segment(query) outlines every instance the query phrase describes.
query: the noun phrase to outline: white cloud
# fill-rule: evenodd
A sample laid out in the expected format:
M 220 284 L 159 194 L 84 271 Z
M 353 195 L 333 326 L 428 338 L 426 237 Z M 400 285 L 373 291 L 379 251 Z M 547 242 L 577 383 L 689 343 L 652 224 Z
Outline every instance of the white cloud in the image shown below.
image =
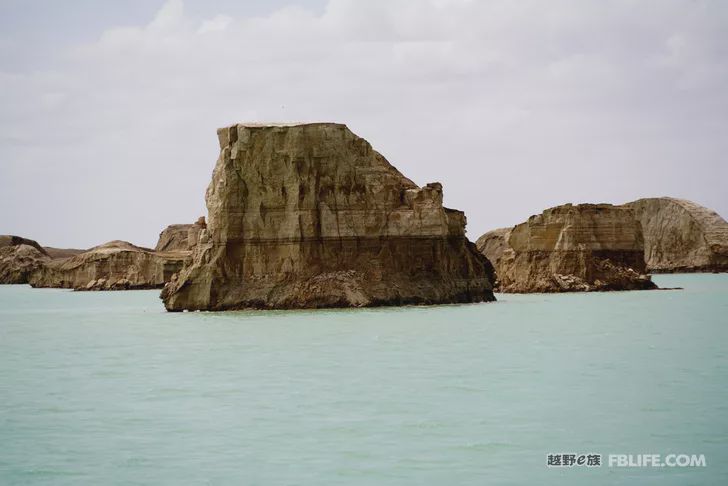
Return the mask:
M 668 194 L 693 198 L 728 214 L 724 188 L 728 96 L 724 31 L 728 21 L 728 9 L 720 4 L 686 1 L 637 2 L 623 1 L 380 1 L 331 0 L 321 15 L 294 5 L 261 17 L 235 18 L 217 11 L 202 19 L 185 15 L 181 0 L 169 0 L 147 25 L 110 26 L 92 44 L 69 46 L 65 55 L 42 72 L 0 72 L 0 158 L 0 204 L 20 203 L 16 212 L 2 214 L 1 229 L 37 238 L 48 244 L 86 246 L 117 237 L 151 245 L 163 225 L 193 220 L 204 212 L 203 197 L 216 155 L 215 127 L 239 121 L 340 120 L 365 137 L 405 174 L 420 184 L 440 179 L 444 183 L 446 204 L 467 211 L 471 238 L 492 227 L 515 223 L 547 206 L 570 201 L 620 201 L 639 196 Z
M 213 18 L 208 20 L 203 21 L 199 28 L 197 32 L 200 34 L 204 34 L 210 32 L 215 32 L 222 31 L 226 30 L 228 26 L 232 23 L 233 19 L 232 17 L 225 15 L 218 15 Z
M 166 2 L 158 12 L 146 29 L 150 32 L 164 32 L 177 27 L 181 24 L 184 18 L 184 6 L 182 0 L 167 0 Z

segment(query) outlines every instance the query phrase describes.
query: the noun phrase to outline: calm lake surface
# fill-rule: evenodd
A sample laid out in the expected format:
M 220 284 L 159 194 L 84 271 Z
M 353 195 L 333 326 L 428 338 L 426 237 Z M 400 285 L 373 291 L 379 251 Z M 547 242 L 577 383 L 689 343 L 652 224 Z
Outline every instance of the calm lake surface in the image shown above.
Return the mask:
M 178 484 L 331 485 L 635 484 L 640 485 L 728 484 L 728 275 L 656 275 L 657 284 L 685 290 L 556 295 L 501 295 L 494 304 L 320 311 L 207 313 L 165 313 L 157 291 L 87 293 L 0 285 L 0 484 Z M 608 468 L 607 454 L 705 454 L 707 468 Z M 603 467 L 546 468 L 546 455 L 566 452 L 602 454 Z

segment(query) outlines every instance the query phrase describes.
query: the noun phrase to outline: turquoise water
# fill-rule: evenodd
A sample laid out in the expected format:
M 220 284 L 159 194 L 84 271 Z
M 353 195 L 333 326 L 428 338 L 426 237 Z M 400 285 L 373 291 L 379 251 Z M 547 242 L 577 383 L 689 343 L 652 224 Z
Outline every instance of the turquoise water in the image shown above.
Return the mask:
M 495 304 L 353 310 L 166 314 L 155 291 L 80 293 L 15 286 L 0 287 L 0 484 L 215 484 L 306 485 L 661 484 L 728 484 L 728 275 L 674 275 L 655 277 L 661 286 L 683 286 L 685 290 L 558 295 L 501 295 Z M 607 453 L 705 454 L 706 468 L 616 468 L 606 466 Z M 546 468 L 546 454 L 562 452 L 602 453 L 603 467 Z

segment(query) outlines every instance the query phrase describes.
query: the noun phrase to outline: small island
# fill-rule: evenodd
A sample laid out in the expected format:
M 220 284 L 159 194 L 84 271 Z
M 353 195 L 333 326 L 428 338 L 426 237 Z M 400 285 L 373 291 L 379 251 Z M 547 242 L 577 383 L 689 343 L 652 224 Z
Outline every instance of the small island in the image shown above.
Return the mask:
M 404 176 L 365 140 L 351 132 L 346 126 L 337 122 L 275 125 L 239 124 L 218 130 L 220 153 L 207 193 L 208 223 L 184 268 L 166 285 L 161 295 L 169 311 L 256 308 L 308 308 L 480 302 L 493 300 L 491 264 L 465 236 L 465 214 L 442 206 L 442 185 L 434 182 L 421 188 Z
M 643 290 L 657 288 L 646 274 L 642 228 L 631 209 L 607 204 L 568 204 L 548 209 L 511 229 L 499 229 L 481 236 L 476 245 L 495 264 L 499 291 L 516 293 L 595 291 L 616 290 Z

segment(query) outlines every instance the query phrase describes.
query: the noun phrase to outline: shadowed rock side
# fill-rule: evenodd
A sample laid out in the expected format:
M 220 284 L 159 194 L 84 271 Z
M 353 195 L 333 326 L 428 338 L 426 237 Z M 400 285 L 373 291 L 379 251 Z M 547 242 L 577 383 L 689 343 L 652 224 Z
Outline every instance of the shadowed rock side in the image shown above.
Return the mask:
M 72 288 L 76 290 L 116 290 L 160 288 L 181 268 L 184 259 L 190 252 L 165 252 L 157 253 L 149 249 L 139 247 L 123 241 L 112 241 L 66 259 L 47 261 L 30 276 L 29 283 L 34 287 Z
M 26 284 L 31 274 L 43 266 L 50 258 L 46 251 L 35 241 L 17 236 L 7 235 L 0 235 L 0 284 Z
M 508 243 L 512 228 L 501 228 L 490 231 L 482 235 L 476 242 L 477 249 L 490 261 L 493 266 L 497 269 L 504 252 L 509 248 Z M 498 288 L 498 276 L 496 270 L 494 287 Z
M 645 258 L 648 270 L 655 272 L 728 272 L 728 223 L 714 211 L 687 200 L 662 197 L 641 199 L 624 205 L 633 209 L 643 228 L 645 244 Z
M 497 262 L 496 271 L 500 291 L 517 293 L 651 289 L 657 287 L 645 273 L 643 237 L 640 225 L 629 208 L 618 207 L 606 204 L 584 204 L 575 206 L 569 204 L 549 209 L 508 231 L 499 229 L 480 238 L 482 250 L 494 255 Z
M 161 295 L 168 310 L 218 310 L 248 308 L 304 308 L 473 302 L 494 300 L 491 287 L 492 267 L 464 235 L 465 219 L 463 212 L 442 208 L 442 186 L 436 182 L 421 189 L 395 169 L 363 139 L 356 136 L 343 124 L 318 123 L 293 125 L 237 125 L 217 130 L 221 150 L 206 196 L 208 224 L 184 269 L 165 287 Z

